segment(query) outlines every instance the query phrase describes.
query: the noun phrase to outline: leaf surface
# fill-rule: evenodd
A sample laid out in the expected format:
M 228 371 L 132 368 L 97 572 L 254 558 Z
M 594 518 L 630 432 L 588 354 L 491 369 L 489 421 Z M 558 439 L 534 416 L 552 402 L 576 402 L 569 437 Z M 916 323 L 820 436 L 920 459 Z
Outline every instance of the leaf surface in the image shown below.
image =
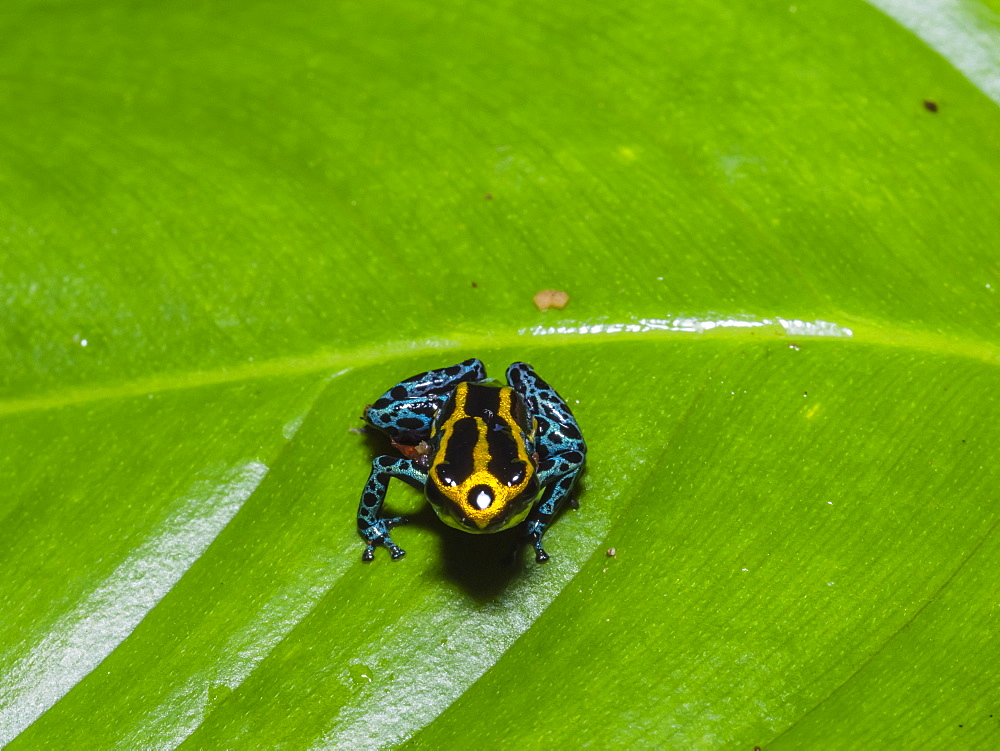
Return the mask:
M 7 583 L 0 594 L 0 742 L 16 748 L 475 747 L 820 748 L 994 747 L 1000 739 L 996 489 L 1000 176 L 999 114 L 988 85 L 935 39 L 925 43 L 873 7 L 860 2 L 732 3 L 397 3 L 46 3 L 11 0 L 0 13 L 0 103 L 0 278 L 1 559 Z M 416 518 L 394 535 L 408 558 L 364 565 L 353 516 L 370 460 L 388 445 L 354 432 L 361 409 L 399 379 L 477 355 L 496 376 L 513 360 L 527 360 L 570 401 L 591 447 L 577 508 L 564 512 L 545 538 L 552 561 L 539 567 L 510 534 L 476 538 L 443 527 L 411 488 L 392 485 L 387 505 Z M 959 28 L 997 38 L 994 5 L 964 3 Z M 568 291 L 567 308 L 538 312 L 531 297 L 542 288 Z

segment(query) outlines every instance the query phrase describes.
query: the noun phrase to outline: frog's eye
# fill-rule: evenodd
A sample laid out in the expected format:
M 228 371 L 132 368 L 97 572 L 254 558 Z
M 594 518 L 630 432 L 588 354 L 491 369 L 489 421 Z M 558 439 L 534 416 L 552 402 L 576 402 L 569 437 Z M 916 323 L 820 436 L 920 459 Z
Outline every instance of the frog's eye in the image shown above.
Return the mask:
M 503 479 L 504 483 L 509 487 L 514 487 L 520 484 L 524 481 L 526 475 L 527 467 L 525 462 L 517 461 L 510 464 L 507 474 Z
M 436 468 L 435 472 L 439 485 L 446 487 L 455 487 L 459 484 L 456 479 L 452 476 L 448 464 L 442 463 Z

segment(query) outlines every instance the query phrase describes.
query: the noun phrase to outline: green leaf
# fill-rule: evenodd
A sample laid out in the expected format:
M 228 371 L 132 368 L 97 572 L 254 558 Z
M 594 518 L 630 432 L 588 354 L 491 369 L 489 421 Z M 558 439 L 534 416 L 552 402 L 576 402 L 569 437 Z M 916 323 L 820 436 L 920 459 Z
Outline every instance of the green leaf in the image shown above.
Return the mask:
M 864 3 L 809 0 L 793 4 L 496 2 L 45 3 L 9 0 L 0 13 L 0 295 L 0 410 L 4 439 L 0 460 L 0 740 L 11 748 L 488 747 L 820 748 L 991 748 L 1000 743 L 997 495 L 1000 184 L 996 64 L 987 41 L 1000 39 L 995 2 L 955 5 L 934 25 L 901 2 L 880 2 L 900 23 Z M 394 535 L 409 556 L 365 565 L 353 518 L 371 458 L 390 447 L 355 431 L 361 409 L 399 379 L 476 355 L 498 376 L 510 361 L 526 359 L 570 401 L 591 447 L 577 508 L 562 513 L 545 538 L 552 561 L 537 566 L 511 533 L 477 538 L 443 527 L 410 487 L 392 485 L 387 505 L 416 518 Z M 567 290 L 569 306 L 540 313 L 531 299 L 539 289 Z

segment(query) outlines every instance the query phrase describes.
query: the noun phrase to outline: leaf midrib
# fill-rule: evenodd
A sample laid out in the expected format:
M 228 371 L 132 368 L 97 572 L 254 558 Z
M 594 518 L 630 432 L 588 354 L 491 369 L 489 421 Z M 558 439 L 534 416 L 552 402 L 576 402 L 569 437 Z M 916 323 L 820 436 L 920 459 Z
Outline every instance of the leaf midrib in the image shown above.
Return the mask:
M 762 327 L 720 327 L 707 332 L 696 332 L 663 330 L 535 335 L 511 331 L 485 332 L 473 335 L 460 333 L 447 337 L 394 341 L 336 352 L 323 351 L 313 355 L 281 357 L 206 370 L 160 374 L 107 386 L 83 385 L 23 397 L 0 400 L 0 416 L 53 409 L 115 399 L 125 399 L 178 390 L 277 377 L 342 370 L 389 361 L 397 357 L 425 352 L 472 352 L 503 347 L 569 346 L 598 341 L 618 342 L 629 341 L 732 339 L 763 342 L 778 339 L 793 341 L 817 340 L 905 349 L 937 355 L 977 360 L 990 365 L 1000 365 L 1000 345 L 970 337 L 956 338 L 937 333 L 882 325 L 861 319 L 848 319 L 852 336 L 789 334 Z

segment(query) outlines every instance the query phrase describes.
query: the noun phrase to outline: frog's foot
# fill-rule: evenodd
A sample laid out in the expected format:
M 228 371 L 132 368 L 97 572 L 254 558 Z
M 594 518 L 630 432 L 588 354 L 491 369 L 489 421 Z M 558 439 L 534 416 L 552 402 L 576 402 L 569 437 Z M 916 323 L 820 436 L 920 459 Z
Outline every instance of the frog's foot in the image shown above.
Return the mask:
M 542 546 L 541 541 L 544 529 L 537 529 L 537 522 L 529 524 L 529 530 L 527 536 L 527 540 L 531 542 L 535 548 L 536 562 L 543 563 L 549 560 L 549 556 Z
M 392 541 L 389 532 L 391 528 L 408 522 L 407 517 L 397 517 L 388 519 L 379 519 L 366 529 L 361 530 L 361 534 L 368 543 L 362 556 L 363 562 L 371 562 L 374 558 L 374 553 L 376 546 L 382 545 L 388 550 L 393 560 L 399 560 L 405 556 L 405 551 L 400 548 Z

